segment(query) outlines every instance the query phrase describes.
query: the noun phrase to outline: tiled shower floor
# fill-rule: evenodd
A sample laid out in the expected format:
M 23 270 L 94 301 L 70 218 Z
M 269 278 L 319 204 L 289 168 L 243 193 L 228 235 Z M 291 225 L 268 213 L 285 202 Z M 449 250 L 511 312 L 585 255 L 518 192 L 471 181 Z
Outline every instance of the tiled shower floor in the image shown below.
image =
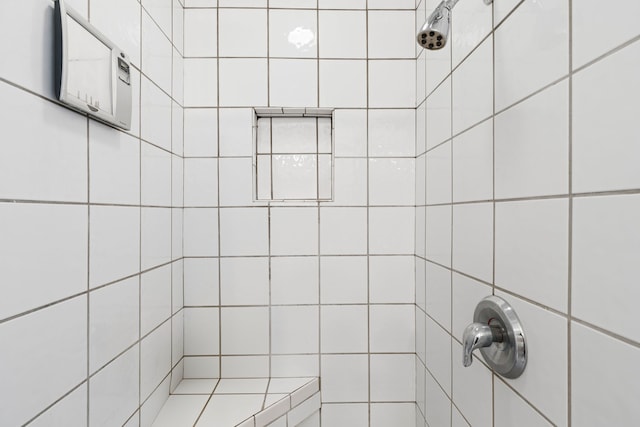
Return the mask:
M 289 425 L 296 425 L 315 412 L 319 407 L 319 378 L 258 378 L 254 379 L 184 379 L 170 396 L 153 423 L 153 427 L 232 427 L 239 426 L 262 427 L 270 424 L 289 412 Z M 291 420 L 292 415 L 295 420 Z

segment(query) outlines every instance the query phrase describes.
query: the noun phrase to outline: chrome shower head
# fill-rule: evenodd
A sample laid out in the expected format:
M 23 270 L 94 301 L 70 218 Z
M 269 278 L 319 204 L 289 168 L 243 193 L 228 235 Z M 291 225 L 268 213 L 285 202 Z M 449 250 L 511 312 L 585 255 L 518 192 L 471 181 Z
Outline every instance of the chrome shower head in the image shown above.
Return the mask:
M 450 33 L 451 17 L 451 11 L 459 0 L 443 0 L 436 8 L 427 20 L 416 36 L 417 43 L 423 48 L 431 50 L 438 50 L 443 48 L 446 44 Z M 485 5 L 490 5 L 493 0 L 484 0 Z
M 433 50 L 438 50 L 444 47 L 448 39 L 450 30 L 451 16 L 451 10 L 458 0 L 443 0 L 429 17 L 417 35 L 417 41 L 420 46 L 426 49 Z

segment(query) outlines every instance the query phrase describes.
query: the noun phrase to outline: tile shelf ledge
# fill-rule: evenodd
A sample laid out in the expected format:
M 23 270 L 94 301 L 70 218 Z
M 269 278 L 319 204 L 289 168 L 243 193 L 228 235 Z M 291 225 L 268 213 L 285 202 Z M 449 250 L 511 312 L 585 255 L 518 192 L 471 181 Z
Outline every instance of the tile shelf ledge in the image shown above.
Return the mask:
M 320 408 L 320 378 L 301 377 L 297 378 L 205 379 L 184 379 L 176 388 L 162 408 L 152 426 L 159 427 L 260 427 L 296 426 L 316 413 Z

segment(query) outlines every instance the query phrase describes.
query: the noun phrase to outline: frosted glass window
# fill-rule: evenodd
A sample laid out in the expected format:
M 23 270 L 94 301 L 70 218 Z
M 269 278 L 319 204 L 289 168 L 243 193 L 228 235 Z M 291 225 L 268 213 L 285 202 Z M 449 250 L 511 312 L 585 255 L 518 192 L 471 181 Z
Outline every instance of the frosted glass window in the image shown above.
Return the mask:
M 287 115 L 262 117 L 258 114 L 255 148 L 255 157 L 256 199 L 280 201 L 293 200 L 327 201 L 332 200 L 333 155 L 332 150 L 332 117 L 312 117 L 306 116 L 292 117 Z
M 112 70 L 111 49 L 90 33 L 86 29 L 73 19 L 67 19 L 68 42 L 67 95 L 107 113 L 112 115 L 112 99 L 111 76 Z

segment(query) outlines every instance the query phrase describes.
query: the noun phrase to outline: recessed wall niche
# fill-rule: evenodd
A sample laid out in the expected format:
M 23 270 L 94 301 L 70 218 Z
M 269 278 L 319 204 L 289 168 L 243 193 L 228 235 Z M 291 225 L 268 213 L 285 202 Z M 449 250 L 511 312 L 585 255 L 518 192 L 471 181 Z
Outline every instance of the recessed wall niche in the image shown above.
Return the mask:
M 255 108 L 254 113 L 254 167 L 255 199 L 259 201 L 331 201 L 333 197 L 333 109 L 307 108 Z

